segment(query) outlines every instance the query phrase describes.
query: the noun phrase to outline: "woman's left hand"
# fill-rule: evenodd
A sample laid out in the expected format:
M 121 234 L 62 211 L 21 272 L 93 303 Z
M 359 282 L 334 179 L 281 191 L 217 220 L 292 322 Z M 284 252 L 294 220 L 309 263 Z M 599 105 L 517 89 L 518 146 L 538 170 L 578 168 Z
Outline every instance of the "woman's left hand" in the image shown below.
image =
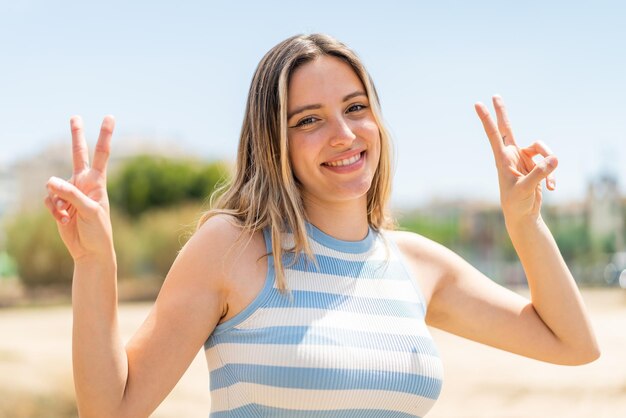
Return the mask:
M 475 108 L 491 144 L 498 173 L 500 192 L 500 198 L 505 220 L 508 225 L 517 225 L 527 221 L 534 222 L 540 218 L 540 211 L 542 200 L 542 192 L 541 181 L 545 179 L 547 190 L 555 190 L 555 181 L 553 173 L 558 164 L 558 160 L 543 142 L 537 141 L 524 148 L 520 148 L 516 143 L 502 98 L 498 96 L 493 96 L 493 103 L 497 118 L 497 125 L 493 120 L 484 104 L 476 103 Z M 537 155 L 543 155 L 544 159 L 536 163 L 532 158 Z

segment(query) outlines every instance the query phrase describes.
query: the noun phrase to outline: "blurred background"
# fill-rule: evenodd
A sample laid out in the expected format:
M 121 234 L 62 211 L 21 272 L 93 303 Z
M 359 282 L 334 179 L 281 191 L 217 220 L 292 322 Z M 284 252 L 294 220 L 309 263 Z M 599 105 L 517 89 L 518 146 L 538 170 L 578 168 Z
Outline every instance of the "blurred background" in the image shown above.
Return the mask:
M 298 33 L 329 32 L 359 53 L 374 79 L 396 147 L 393 209 L 402 228 L 413 230 L 452 248 L 497 282 L 525 294 L 525 276 L 506 233 L 499 204 L 497 178 L 491 150 L 472 105 L 478 101 L 489 103 L 492 93 L 503 95 L 520 146 L 542 139 L 559 158 L 556 192 L 546 192 L 543 214 L 583 292 L 603 349 L 603 357 L 591 365 L 575 368 L 551 366 L 503 353 L 433 330 L 443 356 L 447 377 L 442 398 L 429 417 L 545 417 L 560 416 L 626 417 L 626 225 L 626 57 L 623 53 L 625 6 L 618 1 L 576 2 L 347 1 L 287 2 L 163 2 L 0 0 L 0 307 L 0 417 L 75 417 L 72 383 L 70 290 L 72 263 L 43 204 L 46 180 L 52 175 L 67 178 L 71 175 L 70 115 L 83 115 L 88 143 L 93 149 L 103 115 L 114 114 L 118 123 L 113 140 L 109 189 L 118 262 L 123 333 L 128 338 L 143 320 L 178 250 L 189 237 L 216 184 L 227 180 L 234 160 L 249 82 L 260 58 L 279 41 Z M 207 416 L 209 401 L 206 367 L 200 354 L 176 389 L 155 413 L 154 417 Z

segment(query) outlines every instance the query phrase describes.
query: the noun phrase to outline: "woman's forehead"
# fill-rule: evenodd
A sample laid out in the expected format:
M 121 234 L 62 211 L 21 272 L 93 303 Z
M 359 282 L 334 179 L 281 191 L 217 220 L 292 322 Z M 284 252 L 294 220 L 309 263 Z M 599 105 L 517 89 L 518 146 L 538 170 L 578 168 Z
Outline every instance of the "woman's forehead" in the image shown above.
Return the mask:
M 288 102 L 298 102 L 302 100 L 309 101 L 323 98 L 328 99 L 334 97 L 338 97 L 342 98 L 351 93 L 358 90 L 365 92 L 363 84 L 353 68 L 346 62 L 338 58 L 332 56 L 324 55 L 306 63 L 295 69 L 291 75 L 288 90 Z

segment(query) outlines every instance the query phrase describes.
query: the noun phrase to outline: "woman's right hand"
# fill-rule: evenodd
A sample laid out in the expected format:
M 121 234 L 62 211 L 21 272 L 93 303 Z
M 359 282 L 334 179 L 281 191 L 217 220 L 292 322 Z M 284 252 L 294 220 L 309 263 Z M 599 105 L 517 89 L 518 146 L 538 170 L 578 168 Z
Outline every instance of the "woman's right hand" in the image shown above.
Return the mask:
M 95 152 L 92 166 L 90 166 L 87 146 L 84 135 L 82 121 L 78 115 L 70 119 L 72 139 L 73 169 L 72 177 L 67 181 L 52 176 L 47 183 L 48 194 L 44 203 L 56 220 L 59 233 L 75 262 L 105 260 L 110 260 L 114 255 L 109 203 L 106 184 L 107 164 L 110 153 L 110 144 L 115 122 L 112 116 L 106 116 L 103 121 Z

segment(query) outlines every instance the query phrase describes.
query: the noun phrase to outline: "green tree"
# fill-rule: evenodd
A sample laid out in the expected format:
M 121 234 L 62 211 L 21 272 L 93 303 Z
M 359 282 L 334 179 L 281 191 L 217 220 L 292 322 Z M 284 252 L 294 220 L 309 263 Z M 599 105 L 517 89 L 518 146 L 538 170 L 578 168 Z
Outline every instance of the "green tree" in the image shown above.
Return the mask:
M 30 288 L 50 284 L 70 286 L 73 270 L 73 262 L 59 235 L 54 221 L 45 209 L 40 211 L 18 215 L 7 226 L 7 251 L 17 264 L 18 275 L 25 286 Z
M 171 160 L 142 156 L 130 160 L 109 180 L 109 192 L 114 244 L 116 249 L 119 278 L 135 277 L 145 275 L 164 278 L 179 250 L 188 238 L 202 209 L 202 204 L 212 193 L 217 183 L 227 177 L 227 167 L 220 163 L 203 163 L 186 160 Z M 17 273 L 24 285 L 29 288 L 38 286 L 57 285 L 69 286 L 72 280 L 73 262 L 58 233 L 56 224 L 46 209 L 40 211 L 18 214 L 7 225 L 7 251 L 17 265 Z
M 201 213 L 201 208 L 199 204 L 188 203 L 172 208 L 157 208 L 145 212 L 133 226 L 133 244 L 140 244 L 140 256 L 137 263 L 138 275 L 151 276 L 163 281 L 179 251 L 190 237 L 195 229 L 198 219 Z
M 218 182 L 227 177 L 226 165 L 219 163 L 203 164 L 193 160 L 174 160 L 160 157 L 140 156 L 128 161 L 109 182 L 109 196 L 112 204 L 134 218 L 152 208 L 164 208 L 187 201 L 201 201 L 209 197 Z
M 427 216 L 417 213 L 399 218 L 399 224 L 400 228 L 406 230 L 418 233 L 443 245 L 450 247 L 459 243 L 460 233 L 458 216 L 452 217 L 438 218 Z

